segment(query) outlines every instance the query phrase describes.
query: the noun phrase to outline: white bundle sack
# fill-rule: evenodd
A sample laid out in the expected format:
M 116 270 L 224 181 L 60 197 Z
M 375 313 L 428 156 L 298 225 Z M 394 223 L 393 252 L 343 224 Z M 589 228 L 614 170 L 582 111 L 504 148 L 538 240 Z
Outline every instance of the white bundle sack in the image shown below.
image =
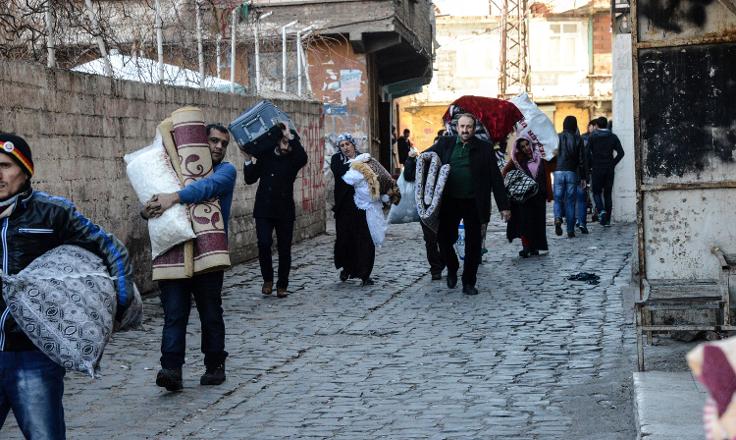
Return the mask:
M 537 144 L 544 147 L 544 156 L 545 160 L 549 161 L 557 155 L 559 144 L 559 137 L 552 122 L 543 111 L 542 111 L 531 100 L 525 91 L 510 100 L 521 112 L 524 118 L 516 124 L 516 137 L 527 137 Z
M 173 168 L 163 145 L 161 137 L 158 133 L 152 145 L 126 155 L 124 159 L 126 163 L 126 173 L 140 202 L 145 204 L 154 194 L 175 192 L 181 190 L 181 185 Z M 160 217 L 149 219 L 148 224 L 149 235 L 151 243 L 152 258 L 156 258 L 175 246 L 196 237 L 185 205 L 176 204 L 164 212 Z

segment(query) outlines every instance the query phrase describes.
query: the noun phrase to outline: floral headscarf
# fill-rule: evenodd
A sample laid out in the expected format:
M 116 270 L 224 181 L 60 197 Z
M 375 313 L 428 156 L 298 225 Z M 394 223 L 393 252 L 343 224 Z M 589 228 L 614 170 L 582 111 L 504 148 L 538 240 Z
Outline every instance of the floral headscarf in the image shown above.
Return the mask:
M 356 158 L 360 153 L 358 149 L 357 143 L 353 136 L 349 132 L 344 132 L 337 137 L 336 141 L 337 147 L 343 161 L 343 163 L 347 163 L 350 159 L 342 153 L 342 151 L 339 146 L 343 141 L 349 142 L 354 146 L 355 150 Z
M 516 139 L 511 155 L 511 160 L 513 161 L 517 168 L 522 170 L 527 169 L 531 174 L 536 179 L 541 161 L 541 155 L 538 146 L 529 138 L 525 136 L 522 136 Z M 532 158 L 528 160 L 522 159 L 518 156 L 523 155 L 520 146 L 520 142 L 525 139 L 530 145 L 532 149 Z

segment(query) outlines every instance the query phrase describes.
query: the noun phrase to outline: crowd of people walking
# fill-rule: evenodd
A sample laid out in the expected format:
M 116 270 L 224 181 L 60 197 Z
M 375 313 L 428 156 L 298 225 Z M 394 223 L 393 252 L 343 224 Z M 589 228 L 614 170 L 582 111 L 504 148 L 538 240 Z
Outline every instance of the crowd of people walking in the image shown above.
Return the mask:
M 441 130 L 425 154 L 437 155 L 439 166 L 448 166 L 434 228 L 422 221 L 422 233 L 432 280 L 441 280 L 444 270 L 447 288 L 456 288 L 461 264 L 455 249 L 462 221 L 464 234 L 462 290 L 466 295 L 478 295 L 477 276 L 485 240 L 484 231 L 491 218 L 491 195 L 501 218 L 507 222 L 506 234 L 508 241 L 521 240 L 520 258 L 542 255 L 550 250 L 547 238 L 547 203 L 554 199 L 554 226 L 556 235 L 562 235 L 563 220 L 568 238 L 575 238 L 575 228 L 586 235 L 589 188 L 595 203 L 594 213 L 602 226 L 610 226 L 614 169 L 625 153 L 604 116 L 589 122 L 587 134 L 580 135 L 576 118 L 569 116 L 564 120 L 556 160 L 545 161 L 543 147 L 524 135 L 514 140 L 510 153 L 504 155 L 505 141 L 495 146 L 475 135 L 478 122 L 473 114 L 463 113 L 456 116 L 452 130 Z M 121 242 L 76 212 L 71 203 L 32 191 L 33 163 L 29 144 L 19 136 L 0 134 L 0 221 L 18 226 L 18 243 L 2 244 L 5 255 L 13 244 L 12 257 L 4 267 L 5 274 L 16 274 L 47 248 L 66 243 L 80 244 L 99 255 L 118 279 L 118 314 L 128 307 L 132 270 L 127 252 Z M 333 212 L 335 220 L 334 264 L 341 282 L 358 278 L 362 287 L 375 284 L 371 277 L 377 248 L 383 243 L 387 225 L 384 211 L 403 197 L 414 199 L 414 194 L 401 194 L 389 172 L 367 153 L 361 153 L 359 144 L 349 132 L 337 137 L 338 150 L 330 159 L 330 169 L 335 179 Z M 285 298 L 288 294 L 295 212 L 293 188 L 297 174 L 309 160 L 298 133 L 283 123 L 274 126 L 256 148 L 242 149 L 244 184 L 258 184 L 253 212 L 257 237 L 263 296 L 273 295 L 274 283 L 272 248 L 275 231 L 278 254 L 278 267 L 275 279 L 276 297 Z M 182 367 L 185 361 L 185 341 L 192 297 L 202 323 L 201 349 L 204 355 L 205 372 L 200 377 L 200 385 L 219 385 L 225 381 L 225 330 L 221 294 L 224 270 L 216 270 L 183 279 L 159 280 L 160 296 L 164 314 L 160 364 L 155 384 L 173 392 L 183 388 Z M 22 335 L 0 296 L 0 368 L 7 377 L 40 376 L 31 387 L 22 388 L 23 380 L 9 387 L 7 379 L 0 389 L 0 426 L 12 408 L 26 437 L 64 439 L 65 435 L 62 404 L 63 370 L 53 363 Z M 224 160 L 231 134 L 220 124 L 207 125 L 207 141 L 212 158 L 213 173 L 177 192 L 155 194 L 141 209 L 143 219 L 156 219 L 173 206 L 218 201 L 226 232 L 237 177 L 236 166 Z M 407 128 L 397 140 L 394 128 L 393 141 L 405 183 L 427 178 L 417 165 L 418 152 Z M 52 231 L 54 240 L 48 240 L 47 230 Z

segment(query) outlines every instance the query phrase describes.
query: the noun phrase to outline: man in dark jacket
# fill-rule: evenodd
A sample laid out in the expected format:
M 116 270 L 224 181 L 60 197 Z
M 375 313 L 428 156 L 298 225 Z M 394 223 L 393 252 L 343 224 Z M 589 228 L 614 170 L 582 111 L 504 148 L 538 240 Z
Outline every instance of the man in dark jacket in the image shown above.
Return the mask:
M 223 270 L 197 274 L 191 278 L 160 280 L 159 287 L 161 292 L 160 297 L 164 312 L 164 323 L 161 346 L 161 367 L 156 378 L 156 384 L 170 391 L 177 391 L 183 388 L 182 369 L 185 359 L 187 326 L 191 309 L 191 300 L 193 296 L 201 320 L 202 342 L 201 349 L 204 355 L 205 371 L 200 378 L 200 385 L 220 385 L 226 380 L 225 367 L 225 360 L 228 354 L 225 350 L 225 329 L 222 305 Z M 225 127 L 219 124 L 209 124 L 207 128 L 208 144 L 212 158 L 213 172 L 206 177 L 189 184 L 178 192 L 155 195 L 146 205 L 141 213 L 144 218 L 156 217 L 175 204 L 197 204 L 215 198 L 219 201 L 226 234 L 237 172 L 234 165 L 224 160 L 230 138 L 229 133 Z
M 284 125 L 279 125 L 272 130 L 274 142 L 264 142 L 258 149 L 243 153 L 245 158 L 244 173 L 246 184 L 254 184 L 260 179 L 257 191 L 253 215 L 256 223 L 260 267 L 263 279 L 262 294 L 269 295 L 273 292 L 273 273 L 271 247 L 274 228 L 276 233 L 279 259 L 277 290 L 277 297 L 282 298 L 287 296 L 288 281 L 291 263 L 291 248 L 295 217 L 295 209 L 293 197 L 294 182 L 300 169 L 306 165 L 308 158 L 297 134 Z
M 69 200 L 34 191 L 31 187 L 34 166 L 30 148 L 25 140 L 15 135 L 0 133 L 0 210 L 2 265 L 3 273 L 10 275 L 17 274 L 38 257 L 57 246 L 68 244 L 83 247 L 102 258 L 116 284 L 118 305 L 116 315 L 117 327 L 133 297 L 133 273 L 127 250 L 121 242 L 78 212 Z M 1 428 L 10 410 L 14 413 L 19 426 L 26 438 L 65 439 L 64 411 L 62 406 L 64 369 L 40 351 L 18 326 L 1 295 L 0 298 L 0 426 Z
M 400 164 L 403 166 L 407 158 L 408 158 L 409 152 L 412 146 L 412 143 L 410 139 L 410 129 L 403 129 L 403 135 L 398 138 L 397 141 L 399 160 Z
M 510 206 L 502 178 L 496 162 L 494 151 L 490 144 L 475 137 L 475 118 L 469 114 L 460 115 L 457 124 L 458 136 L 443 136 L 428 150 L 438 154 L 443 164 L 450 164 L 450 172 L 443 193 L 439 218 L 438 237 L 442 259 L 448 269 L 447 284 L 449 288 L 454 288 L 457 283 L 458 259 L 453 247 L 458 238 L 458 226 L 462 219 L 464 223 L 465 237 L 465 257 L 462 277 L 464 293 L 470 295 L 479 294 L 475 286 L 478 267 L 481 259 L 481 225 L 490 221 L 491 191 L 505 222 L 510 218 Z
M 562 225 L 563 208 L 566 221 L 567 236 L 571 238 L 575 236 L 574 230 L 575 224 L 575 208 L 576 190 L 578 185 L 586 186 L 587 175 L 583 141 L 578 133 L 577 120 L 574 116 L 567 116 L 563 122 L 563 131 L 559 135 L 559 144 L 556 169 L 554 173 L 554 203 L 555 231 L 558 236 L 562 235 Z M 581 232 L 587 233 L 587 227 L 581 225 Z
M 621 161 L 625 154 L 618 137 L 608 129 L 608 119 L 600 116 L 596 121 L 598 129 L 590 135 L 588 146 L 591 158 L 592 178 L 592 190 L 596 208 L 599 213 L 599 221 L 602 226 L 610 226 L 610 220 L 612 209 L 612 192 L 615 166 Z

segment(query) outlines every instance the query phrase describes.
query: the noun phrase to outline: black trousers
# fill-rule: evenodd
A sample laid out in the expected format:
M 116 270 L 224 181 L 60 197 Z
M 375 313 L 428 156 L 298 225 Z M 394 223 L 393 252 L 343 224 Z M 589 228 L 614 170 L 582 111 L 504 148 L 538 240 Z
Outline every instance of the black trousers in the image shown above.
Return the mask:
M 264 281 L 273 282 L 274 275 L 272 259 L 273 232 L 276 232 L 278 256 L 278 275 L 277 288 L 287 289 L 291 263 L 291 252 L 294 224 L 294 220 L 289 220 L 273 218 L 256 218 L 256 232 L 258 244 L 259 260 L 262 276 Z
M 599 213 L 605 210 L 607 214 L 607 218 L 610 219 L 612 210 L 612 190 L 614 182 L 614 168 L 604 168 L 600 169 L 593 169 L 592 176 L 592 190 L 596 208 Z
M 445 266 L 442 259 L 439 247 L 438 239 L 438 235 L 425 225 L 420 222 L 422 228 L 426 251 L 427 260 L 430 266 L 430 270 L 431 274 L 441 274 L 441 273 Z
M 456 274 L 459 268 L 459 261 L 453 246 L 458 238 L 458 227 L 462 218 L 464 223 L 465 239 L 465 255 L 462 279 L 463 285 L 475 286 L 477 276 L 477 272 L 481 259 L 481 242 L 482 238 L 480 218 L 476 206 L 475 199 L 458 199 L 447 197 L 441 206 L 438 237 L 441 257 L 446 265 L 449 274 Z
M 214 368 L 223 363 L 228 354 L 224 349 L 225 331 L 223 316 L 221 293 L 223 282 L 223 271 L 216 271 L 197 275 L 191 278 L 159 281 L 160 297 L 164 312 L 164 323 L 161 347 L 162 355 L 160 359 L 163 368 L 172 369 L 180 368 L 184 364 L 186 343 L 186 330 L 191 308 L 191 299 L 193 295 L 199 315 L 201 324 L 201 349 L 204 354 L 204 363 L 209 368 Z

